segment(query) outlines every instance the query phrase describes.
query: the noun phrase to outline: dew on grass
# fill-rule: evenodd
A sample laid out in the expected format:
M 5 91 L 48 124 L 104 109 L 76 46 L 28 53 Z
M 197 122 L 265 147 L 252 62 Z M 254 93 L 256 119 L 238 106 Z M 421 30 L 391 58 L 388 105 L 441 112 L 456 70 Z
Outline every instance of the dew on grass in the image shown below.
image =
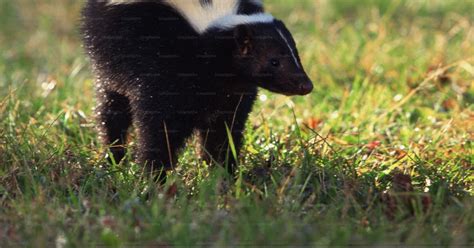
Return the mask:
M 403 95 L 402 94 L 398 94 L 394 96 L 393 101 L 398 102 L 402 100 L 403 99 Z

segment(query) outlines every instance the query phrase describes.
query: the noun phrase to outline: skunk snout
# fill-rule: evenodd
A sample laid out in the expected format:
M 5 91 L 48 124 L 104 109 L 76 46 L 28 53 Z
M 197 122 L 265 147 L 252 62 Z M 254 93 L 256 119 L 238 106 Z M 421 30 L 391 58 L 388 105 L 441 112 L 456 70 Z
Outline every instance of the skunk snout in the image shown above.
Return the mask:
M 313 88 L 313 84 L 311 80 L 305 73 L 298 73 L 300 74 L 295 74 L 296 77 L 294 83 L 295 81 L 296 94 L 299 95 L 306 95 L 312 92 Z
M 312 83 L 309 79 L 308 81 L 304 82 L 299 85 L 299 90 L 298 94 L 301 95 L 306 95 L 312 92 L 313 88 L 314 88 Z

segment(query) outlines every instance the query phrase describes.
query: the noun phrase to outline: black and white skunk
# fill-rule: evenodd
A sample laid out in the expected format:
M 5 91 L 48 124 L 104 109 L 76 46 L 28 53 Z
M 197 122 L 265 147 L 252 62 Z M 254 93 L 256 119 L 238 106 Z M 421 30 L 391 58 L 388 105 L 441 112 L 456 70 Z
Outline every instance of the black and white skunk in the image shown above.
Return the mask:
M 301 64 L 293 38 L 282 22 L 265 13 L 260 0 L 89 0 L 83 11 L 83 31 L 85 47 L 92 61 L 97 81 L 97 92 L 98 104 L 96 110 L 102 141 L 107 145 L 112 145 L 111 152 L 117 162 L 124 157 L 127 132 L 133 121 L 138 137 L 138 162 L 144 164 L 149 172 L 159 173 L 171 168 L 176 161 L 177 152 L 192 133 L 196 131 L 201 137 L 204 155 L 207 160 L 222 163 L 228 158 L 228 129 L 232 135 L 232 141 L 238 151 L 241 145 L 243 129 L 257 94 L 257 86 L 286 95 L 304 95 L 310 93 L 313 87 Z M 228 166 L 229 172 L 233 174 L 235 162 L 230 155 Z

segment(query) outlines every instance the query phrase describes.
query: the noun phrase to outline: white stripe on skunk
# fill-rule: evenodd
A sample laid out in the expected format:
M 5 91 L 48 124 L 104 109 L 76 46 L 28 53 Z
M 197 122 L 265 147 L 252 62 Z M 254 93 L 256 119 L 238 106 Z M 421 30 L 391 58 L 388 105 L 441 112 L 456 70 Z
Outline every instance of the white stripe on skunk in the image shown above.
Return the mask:
M 290 51 L 292 56 L 295 63 L 298 68 L 302 68 L 302 67 L 298 61 L 297 57 L 296 57 L 294 49 L 293 49 L 288 40 L 284 35 L 280 29 L 276 28 L 277 31 L 281 37 L 285 42 Z
M 241 15 L 237 14 L 241 0 L 215 0 L 211 1 L 207 4 L 203 5 L 200 0 L 161 0 L 166 4 L 172 7 L 180 13 L 196 31 L 201 34 L 214 27 L 228 29 L 242 24 L 261 23 L 270 23 L 274 21 L 273 15 L 261 13 L 249 15 Z M 140 2 L 144 0 L 108 0 L 108 4 L 126 4 Z M 252 0 L 251 3 L 261 6 L 262 4 L 261 0 Z

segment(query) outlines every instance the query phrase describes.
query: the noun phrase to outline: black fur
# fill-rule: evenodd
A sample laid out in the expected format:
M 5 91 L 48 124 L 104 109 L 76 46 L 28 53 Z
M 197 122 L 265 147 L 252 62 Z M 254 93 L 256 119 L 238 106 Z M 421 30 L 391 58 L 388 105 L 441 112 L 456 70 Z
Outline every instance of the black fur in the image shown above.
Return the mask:
M 263 6 L 254 4 L 251 0 L 242 0 L 240 6 L 239 4 L 239 8 L 238 13 L 242 14 L 246 14 L 263 13 L 264 11 Z
M 111 151 L 116 161 L 120 161 L 124 157 L 127 132 L 133 122 L 137 132 L 138 162 L 144 164 L 149 172 L 162 172 L 173 167 L 176 163 L 178 150 L 183 146 L 186 139 L 196 130 L 201 137 L 205 159 L 223 163 L 228 155 L 228 136 L 226 128 L 231 130 L 233 142 L 238 151 L 242 143 L 242 133 L 257 94 L 258 80 L 276 81 L 277 77 L 310 82 L 304 71 L 288 66 L 282 74 L 274 73 L 262 56 L 251 55 L 249 51 L 257 51 L 256 47 L 260 47 L 270 53 L 285 48 L 277 38 L 267 40 L 255 38 L 257 33 L 276 38 L 275 31 L 271 31 L 271 25 L 278 25 L 287 32 L 282 23 L 277 21 L 271 24 L 243 25 L 231 30 L 212 29 L 204 34 L 198 34 L 173 8 L 154 2 L 146 2 L 121 5 L 106 5 L 103 1 L 89 0 L 83 12 L 83 30 L 85 47 L 91 57 L 97 80 L 97 113 L 100 135 L 104 144 L 112 146 Z M 260 12 L 262 8 L 244 0 L 239 12 L 246 14 Z M 301 92 L 301 85 L 293 85 L 293 89 L 286 87 L 282 93 L 292 94 Z M 230 157 L 228 169 L 230 173 L 234 172 L 235 161 Z M 284 59 L 283 63 L 288 63 L 289 58 L 280 52 L 277 57 Z M 264 44 L 273 42 L 274 46 Z M 242 69 L 249 73 L 241 73 Z

